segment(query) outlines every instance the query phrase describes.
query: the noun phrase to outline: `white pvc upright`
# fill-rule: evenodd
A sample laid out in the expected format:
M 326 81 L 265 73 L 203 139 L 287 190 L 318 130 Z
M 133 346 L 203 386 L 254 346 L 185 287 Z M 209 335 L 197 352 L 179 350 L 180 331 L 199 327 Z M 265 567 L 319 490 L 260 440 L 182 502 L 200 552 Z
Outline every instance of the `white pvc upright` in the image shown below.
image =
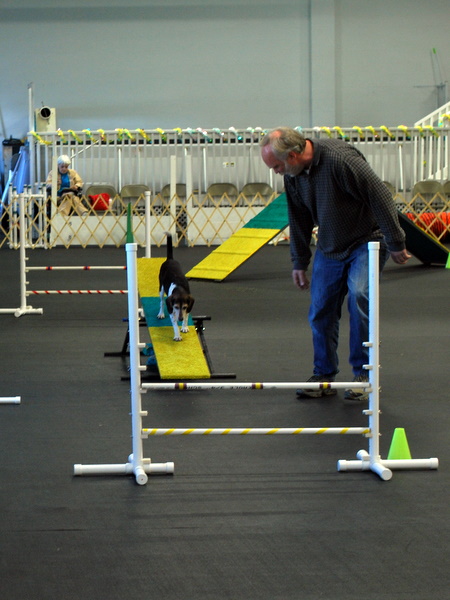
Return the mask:
M 369 408 L 367 411 L 362 411 L 369 417 L 369 426 L 371 430 L 371 434 L 369 438 L 369 453 L 371 466 L 371 470 L 378 474 L 383 480 L 389 480 L 392 476 L 392 472 L 383 466 L 380 459 L 379 444 L 380 433 L 379 428 L 379 393 L 380 389 L 379 374 L 379 369 L 380 365 L 379 354 L 380 339 L 379 332 L 379 242 L 370 242 L 368 245 L 369 271 L 368 275 L 369 279 L 369 341 L 364 344 L 369 350 L 369 364 L 364 366 L 369 371 L 369 380 L 371 384 Z
M 141 381 L 140 374 L 141 369 L 140 362 L 140 350 L 146 345 L 139 342 L 138 300 L 137 275 L 137 244 L 133 243 L 126 244 L 127 262 L 129 333 L 131 395 L 132 445 L 132 453 L 125 464 L 102 465 L 74 465 L 74 475 L 125 474 L 134 474 L 137 484 L 144 485 L 147 481 L 149 473 L 174 473 L 174 463 L 152 464 L 150 459 L 144 459 L 141 435 L 142 429 L 142 417 L 148 415 L 142 408 L 140 385 Z
M 132 433 L 132 454 L 130 458 L 132 462 L 133 468 L 137 483 L 141 485 L 145 484 L 148 478 L 143 467 L 143 451 L 141 439 L 142 422 L 142 416 L 148 414 L 142 412 L 142 407 L 140 389 L 140 358 L 139 358 L 141 347 L 139 339 L 139 327 L 135 318 L 129 321 L 129 341 L 131 397 Z M 137 244 L 126 244 L 127 255 L 128 277 L 128 290 L 138 290 L 137 269 L 131 265 L 136 265 L 137 251 Z M 138 300 L 137 293 L 128 293 L 128 315 L 133 315 L 138 314 Z M 133 257 L 129 261 L 128 257 Z
M 151 195 L 150 191 L 145 191 L 144 195 L 145 207 L 145 258 L 151 258 Z
M 364 366 L 369 372 L 369 379 L 371 386 L 369 394 L 369 409 L 363 411 L 368 417 L 371 432 L 369 438 L 369 452 L 361 449 L 357 454 L 357 460 L 351 461 L 339 460 L 337 466 L 338 471 L 359 471 L 371 470 L 377 474 L 384 480 L 390 480 L 392 476 L 392 469 L 438 469 L 438 458 L 422 459 L 394 460 L 381 460 L 379 446 L 380 431 L 379 424 L 379 416 L 380 412 L 379 397 L 380 384 L 379 379 L 379 288 L 379 242 L 369 242 L 368 246 L 369 258 L 369 341 L 365 344 L 369 349 L 369 364 Z
M 43 314 L 43 308 L 38 308 L 36 309 L 29 305 L 27 305 L 27 292 L 26 287 L 27 283 L 26 278 L 26 263 L 27 259 L 26 254 L 26 231 L 25 208 L 24 194 L 23 193 L 19 195 L 19 202 L 20 246 L 20 295 L 21 303 L 19 308 L 14 311 L 14 316 L 19 317 L 25 314 Z

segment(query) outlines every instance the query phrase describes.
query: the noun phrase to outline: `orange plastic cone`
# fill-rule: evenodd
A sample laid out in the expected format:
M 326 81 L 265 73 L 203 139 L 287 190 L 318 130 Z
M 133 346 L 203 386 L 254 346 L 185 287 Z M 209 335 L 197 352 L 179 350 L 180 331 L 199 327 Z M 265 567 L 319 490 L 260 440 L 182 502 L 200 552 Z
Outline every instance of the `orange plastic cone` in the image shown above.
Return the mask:
M 388 455 L 388 460 L 411 459 L 411 455 L 406 435 L 404 428 L 395 428 L 391 444 Z

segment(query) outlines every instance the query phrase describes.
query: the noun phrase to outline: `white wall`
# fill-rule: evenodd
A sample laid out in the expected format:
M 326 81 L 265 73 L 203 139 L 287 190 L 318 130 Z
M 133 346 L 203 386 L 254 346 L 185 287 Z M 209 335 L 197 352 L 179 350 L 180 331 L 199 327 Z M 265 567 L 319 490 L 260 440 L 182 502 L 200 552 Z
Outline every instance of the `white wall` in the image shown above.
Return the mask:
M 64 130 L 135 128 L 214 127 L 270 127 L 282 124 L 307 126 L 316 125 L 410 125 L 437 106 L 430 49 L 437 48 L 445 76 L 450 71 L 449 0 L 319 0 L 133 0 L 73 0 L 56 4 L 51 0 L 22 0 L 14 4 L 7 0 L 0 0 L 1 85 L 0 90 L 0 137 L 24 137 L 28 129 L 28 83 L 33 82 L 35 108 L 44 105 L 56 108 L 57 126 Z
M 337 83 L 336 115 L 340 126 L 365 125 L 410 125 L 438 107 L 435 84 L 440 82 L 440 78 L 433 76 L 432 48 L 436 48 L 445 80 L 450 77 L 450 0 L 337 0 L 336 5 L 336 42 Z
M 87 7 L 79 0 L 42 9 L 44 2 L 24 0 L 19 7 L 2 9 L 0 32 L 2 56 L 9 47 L 9 79 L 12 85 L 0 92 L 0 100 L 8 135 L 22 135 L 26 132 L 27 84 L 34 81 L 36 105 L 43 104 L 57 108 L 57 125 L 63 129 L 168 128 L 181 127 L 270 126 L 284 121 L 299 123 L 306 118 L 308 90 L 299 83 L 307 77 L 307 53 L 308 21 L 306 0 L 289 0 L 276 3 L 261 1 L 232 2 L 225 0 L 176 2 L 122 1 L 122 6 L 111 6 L 111 2 L 96 2 L 97 8 Z M 287 79 L 291 80 L 289 92 L 283 88 Z M 35 8 L 25 9 L 23 4 L 33 4 Z

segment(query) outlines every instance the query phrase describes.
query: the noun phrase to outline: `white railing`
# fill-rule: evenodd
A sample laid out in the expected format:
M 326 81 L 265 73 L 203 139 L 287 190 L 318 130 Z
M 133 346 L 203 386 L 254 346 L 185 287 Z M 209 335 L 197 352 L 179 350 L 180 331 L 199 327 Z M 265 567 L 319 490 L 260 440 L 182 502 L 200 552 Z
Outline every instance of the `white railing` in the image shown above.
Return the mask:
M 450 121 L 450 102 L 446 103 L 434 111 L 430 113 L 415 123 L 413 127 L 424 127 L 428 126 L 435 127 L 441 127 L 448 126 Z
M 259 142 L 264 131 L 261 127 L 254 129 L 203 130 L 195 129 L 158 130 L 64 131 L 29 134 L 31 158 L 31 180 L 34 187 L 41 187 L 51 169 L 53 157 L 64 153 L 71 157 L 73 166 L 81 175 L 86 185 L 107 182 L 119 192 L 127 184 L 145 184 L 156 195 L 172 182 L 190 184 L 197 195 L 205 194 L 212 183 L 233 183 L 240 191 L 246 183 L 265 182 L 272 186 L 275 192 L 282 191 L 283 179 L 269 171 L 260 158 Z M 338 138 L 347 140 L 363 152 L 369 163 L 382 180 L 390 182 L 396 190 L 408 194 L 417 181 L 430 178 L 444 180 L 449 177 L 450 148 L 448 143 L 450 122 L 446 120 L 443 127 L 436 128 L 430 125 L 387 127 L 356 126 L 347 128 L 333 127 L 317 127 L 301 130 L 304 135 L 311 138 Z

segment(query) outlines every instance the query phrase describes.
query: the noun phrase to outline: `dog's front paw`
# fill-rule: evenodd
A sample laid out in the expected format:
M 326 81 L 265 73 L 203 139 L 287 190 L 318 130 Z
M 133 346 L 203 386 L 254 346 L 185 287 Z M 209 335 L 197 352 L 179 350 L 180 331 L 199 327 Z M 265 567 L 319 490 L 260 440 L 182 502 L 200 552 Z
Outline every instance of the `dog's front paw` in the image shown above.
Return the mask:
M 182 333 L 187 333 L 189 332 L 189 328 L 186 326 L 182 326 L 181 329 Z
M 158 313 L 157 318 L 160 319 L 164 319 L 165 317 L 164 313 L 163 312 L 159 312 L 161 313 Z
M 173 339 L 173 340 L 178 342 L 182 341 L 182 340 L 181 336 L 175 336 Z

